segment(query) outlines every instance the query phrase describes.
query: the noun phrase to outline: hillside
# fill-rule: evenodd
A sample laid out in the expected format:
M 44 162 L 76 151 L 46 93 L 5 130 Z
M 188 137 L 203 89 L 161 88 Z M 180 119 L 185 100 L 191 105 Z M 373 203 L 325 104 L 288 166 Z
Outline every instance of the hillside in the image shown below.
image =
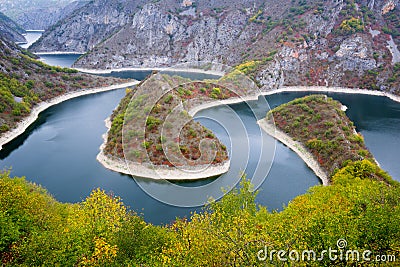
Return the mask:
M 210 82 L 196 82 L 176 76 L 162 75 L 154 73 L 134 90 L 128 90 L 125 97 L 111 116 L 111 125 L 104 151 L 105 155 L 111 158 L 125 159 L 129 162 L 135 163 L 145 166 L 149 165 L 167 167 L 192 167 L 207 166 L 208 164 L 219 165 L 226 163 L 228 159 L 228 154 L 225 146 L 210 131 L 194 120 L 188 113 L 188 106 L 190 101 L 225 99 L 235 96 L 233 93 Z
M 90 2 L 86 5 L 76 10 L 69 16 L 59 21 L 44 33 L 43 35 L 30 49 L 35 52 L 42 52 L 61 51 L 66 52 L 70 51 L 84 53 L 108 38 L 123 26 L 127 24 L 133 12 L 139 8 L 137 6 L 140 1 L 111 0 L 96 0 Z
M 201 1 L 193 2 L 188 0 L 185 7 L 181 1 L 165 1 L 150 3 L 143 6 L 121 30 L 90 51 L 87 55 L 77 62 L 76 66 L 91 68 L 116 68 L 137 66 L 142 67 L 169 66 L 182 61 L 194 62 L 199 61 L 212 61 L 216 60 L 221 63 L 236 64 L 243 60 L 241 53 L 246 51 L 253 38 L 259 33 L 258 25 L 249 23 L 249 19 L 253 16 L 253 12 L 257 12 L 253 6 L 253 1 Z M 271 1 L 268 6 L 273 10 L 279 10 L 280 3 Z M 258 0 L 255 5 L 261 8 L 263 1 Z M 278 13 L 273 17 L 277 19 L 280 14 Z M 272 47 L 268 45 L 265 52 Z
M 25 36 L 21 35 L 25 32 L 19 25 L 2 13 L 0 11 L 0 37 L 6 39 L 7 39 L 13 42 L 26 42 Z
M 46 101 L 66 93 L 83 89 L 110 85 L 116 83 L 122 83 L 123 79 L 106 78 L 79 73 L 75 70 L 66 68 L 54 67 L 47 65 L 31 56 L 28 52 L 7 41 L 0 39 L 0 133 L 5 132 L 15 127 L 17 123 L 30 114 L 31 108 L 42 101 Z
M 21 0 L 0 0 L 0 10 L 19 24 L 23 28 L 26 30 L 43 30 L 55 24 L 59 20 L 66 17 L 76 9 L 81 7 L 89 1 L 83 0 L 33 0 L 29 1 Z
M 328 177 L 332 177 L 339 169 L 346 166 L 350 162 L 365 160 L 375 161 L 373 157 L 366 147 L 362 135 L 357 133 L 353 124 L 342 109 L 342 104 L 335 100 L 324 95 L 312 95 L 297 99 L 282 105 L 270 111 L 267 115 L 267 121 L 271 124 L 275 124 L 276 128 L 290 136 L 293 139 L 301 144 L 312 153 L 313 157 L 326 173 Z
M 103 26 L 99 27 L 100 39 L 93 40 L 93 35 L 81 12 L 69 18 L 47 33 L 45 38 L 35 47 L 33 51 L 71 51 L 75 50 L 88 53 L 76 63 L 77 67 L 104 69 L 127 67 L 149 67 L 170 65 L 184 61 L 215 61 L 231 65 L 236 65 L 247 61 L 256 62 L 255 76 L 260 85 L 266 90 L 284 85 L 323 85 L 366 88 L 398 93 L 400 87 L 399 68 L 400 59 L 398 49 L 400 43 L 399 26 L 400 11 L 397 0 L 384 0 L 368 1 L 364 0 L 318 1 L 314 0 L 254 1 L 181 1 L 163 0 L 152 3 L 137 4 L 136 8 L 126 12 L 125 18 L 114 31 L 106 33 Z M 101 13 L 110 10 L 109 5 L 99 8 L 96 1 L 86 7 Z M 94 21 L 98 21 L 102 16 L 90 16 Z M 78 35 L 83 41 L 78 42 Z

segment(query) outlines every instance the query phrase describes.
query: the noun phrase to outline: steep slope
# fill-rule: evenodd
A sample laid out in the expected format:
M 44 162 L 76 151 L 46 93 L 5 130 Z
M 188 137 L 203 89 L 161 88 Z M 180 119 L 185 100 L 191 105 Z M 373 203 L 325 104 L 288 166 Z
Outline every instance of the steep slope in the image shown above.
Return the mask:
M 58 26 L 46 33 L 44 39 L 39 41 L 36 46 L 32 48 L 34 52 L 47 51 L 75 51 L 86 52 L 95 45 L 109 38 L 111 33 L 115 33 L 123 27 L 122 36 L 119 33 L 117 39 L 125 40 L 128 35 L 134 33 L 134 44 L 138 45 L 147 40 L 142 39 L 144 33 L 150 29 L 150 36 L 162 35 L 154 38 L 162 41 L 162 47 L 169 42 L 169 34 L 165 39 L 164 32 L 165 26 L 169 24 L 169 18 L 172 19 L 171 14 L 184 17 L 190 17 L 194 11 L 194 8 L 204 15 L 204 19 L 203 24 L 207 24 L 206 20 L 210 20 L 213 17 L 217 18 L 228 6 L 230 11 L 240 10 L 244 8 L 248 9 L 262 5 L 263 1 L 259 0 L 252 2 L 245 2 L 241 0 L 229 1 L 220 0 L 216 1 L 205 1 L 197 3 L 190 1 L 177 1 L 173 0 L 155 1 L 151 4 L 144 0 L 130 1 L 117 0 L 109 1 L 96 0 L 89 3 L 86 7 L 75 13 L 70 17 L 60 22 Z M 243 11 L 239 11 L 240 14 L 236 14 L 226 20 L 226 25 L 221 25 L 225 29 L 234 27 L 236 19 L 240 19 L 239 24 L 247 23 L 244 18 L 240 15 Z M 209 29 L 214 31 L 213 28 L 219 22 L 213 18 Z M 185 25 L 186 21 L 182 21 L 182 25 L 180 32 L 185 31 Z M 235 32 L 230 39 L 231 42 L 236 35 Z M 150 49 L 146 42 L 146 48 L 141 51 Z M 92 29 L 95 28 L 97 33 L 95 36 Z M 177 23 L 179 18 L 175 16 L 174 19 Z M 137 29 L 141 33 L 135 34 Z M 188 40 L 180 40 L 179 41 L 185 42 Z M 161 50 L 155 46 L 156 50 Z M 125 54 L 125 47 L 123 46 Z
M 46 32 L 43 35 L 31 48 L 32 51 L 37 52 L 62 51 L 71 51 L 84 53 L 106 39 L 118 30 L 129 21 L 130 15 L 137 7 L 139 1 L 111 0 L 97 0 L 88 2 L 88 4 L 72 13 L 70 16 L 60 21 Z
M 199 60 L 235 62 L 240 62 L 240 51 L 245 51 L 247 44 L 251 43 L 254 33 L 258 32 L 257 25 L 249 25 L 248 21 L 254 11 L 253 3 L 245 3 L 235 6 L 235 1 L 228 6 L 219 1 L 204 3 L 198 6 L 190 2 L 184 7 L 179 3 L 165 4 L 169 1 L 164 1 L 159 4 L 148 4 L 135 14 L 132 21 L 123 27 L 123 29 L 90 52 L 76 65 L 97 68 L 113 68 L 133 66 L 144 66 L 149 67 L 164 65 L 170 65 L 179 61 L 195 61 Z
M 53 6 L 49 7 L 37 8 L 18 14 L 18 16 L 16 19 L 25 29 L 30 30 L 44 30 L 55 25 L 58 21 L 63 19 L 67 17 L 75 11 L 81 8 L 86 5 L 88 1 L 81 0 L 79 1 L 75 1 L 65 6 Z
M 25 29 L 28 30 L 42 30 L 54 25 L 59 20 L 67 16 L 76 8 L 87 2 L 86 0 L 33 0 L 29 1 L 23 0 L 15 0 L 11 1 L 7 0 L 0 0 L 0 10 L 15 21 Z
M 77 62 L 75 66 L 91 68 L 110 68 L 169 65 L 184 61 L 210 60 L 233 65 L 249 60 L 255 70 L 253 75 L 265 90 L 285 85 L 321 85 L 355 87 L 383 90 L 398 94 L 400 85 L 400 53 L 397 47 L 400 43 L 400 12 L 398 1 L 390 0 L 363 1 L 358 0 L 322 1 L 309 0 L 291 1 L 276 1 L 244 3 L 237 1 L 225 4 L 220 1 L 186 1 L 170 6 L 168 1 L 145 5 L 123 29 L 89 52 Z
M 252 65 L 252 75 L 265 90 L 286 85 L 321 85 L 355 87 L 388 91 L 399 94 L 400 84 L 400 52 L 398 48 L 400 41 L 400 12 L 398 0 L 336 0 L 320 1 L 316 0 L 224 1 L 180 1 L 168 0 L 156 1 L 142 5 L 139 1 L 130 4 L 132 8 L 117 9 L 117 0 L 100 5 L 101 0 L 96 0 L 47 33 L 43 39 L 34 47 L 32 51 L 73 51 L 88 52 L 74 66 L 79 67 L 105 69 L 128 67 L 147 67 L 164 66 L 187 61 L 210 61 L 234 65 L 245 62 Z M 119 6 L 127 5 L 119 2 Z
M 0 37 L 2 37 L 14 42 L 26 42 L 25 36 L 21 35 L 25 32 L 24 31 L 19 25 L 2 13 L 0 11 Z
M 122 83 L 121 79 L 107 78 L 79 73 L 72 69 L 49 66 L 33 58 L 24 50 L 20 50 L 17 46 L 10 42 L 0 38 L 0 134 L 6 132 L 15 127 L 17 123 L 30 114 L 32 108 L 39 103 L 72 91 L 83 90 L 86 88 L 91 88 L 110 85 L 114 83 Z

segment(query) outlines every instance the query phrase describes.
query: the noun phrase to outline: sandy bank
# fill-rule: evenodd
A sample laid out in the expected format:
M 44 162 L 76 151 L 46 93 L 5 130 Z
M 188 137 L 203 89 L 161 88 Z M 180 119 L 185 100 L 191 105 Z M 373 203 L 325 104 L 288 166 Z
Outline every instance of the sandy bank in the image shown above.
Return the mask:
M 170 69 L 172 68 L 124 68 L 114 69 L 104 70 L 92 69 L 78 68 L 74 68 L 77 70 L 81 72 L 92 74 L 109 74 L 113 72 L 135 71 L 159 71 L 178 72 L 199 73 L 204 74 L 208 74 L 218 76 L 222 76 L 226 74 L 223 72 L 207 70 L 196 69 L 192 69 L 188 68 L 189 69 L 181 68 L 183 69 L 176 68 Z
M 70 99 L 85 95 L 107 91 L 136 85 L 140 82 L 137 81 L 132 82 L 114 85 L 106 87 L 95 88 L 76 91 L 62 95 L 51 100 L 42 102 L 33 107 L 29 116 L 25 118 L 20 122 L 18 123 L 17 127 L 5 133 L 0 136 L 0 150 L 2 149 L 3 145 L 9 142 L 20 135 L 25 132 L 28 127 L 34 122 L 35 122 L 41 112 L 52 106 L 63 102 Z
M 327 175 L 320 166 L 318 162 L 314 158 L 310 152 L 300 143 L 295 141 L 289 136 L 285 133 L 279 130 L 265 119 L 262 119 L 257 122 L 260 126 L 266 133 L 270 135 L 284 144 L 300 156 L 300 157 L 319 178 L 324 186 L 329 185 L 329 180 Z
M 210 165 L 191 167 L 190 170 L 182 170 L 165 166 L 148 166 L 133 162 L 128 162 L 122 159 L 114 157 L 112 158 L 104 154 L 104 150 L 108 137 L 108 132 L 111 127 L 111 122 L 109 118 L 107 118 L 104 123 L 108 129 L 106 133 L 103 136 L 103 143 L 100 147 L 100 151 L 96 158 L 104 167 L 113 171 L 137 177 L 159 180 L 165 179 L 170 180 L 198 180 L 221 175 L 229 171 L 230 161 L 226 161 L 225 163 L 218 165 Z

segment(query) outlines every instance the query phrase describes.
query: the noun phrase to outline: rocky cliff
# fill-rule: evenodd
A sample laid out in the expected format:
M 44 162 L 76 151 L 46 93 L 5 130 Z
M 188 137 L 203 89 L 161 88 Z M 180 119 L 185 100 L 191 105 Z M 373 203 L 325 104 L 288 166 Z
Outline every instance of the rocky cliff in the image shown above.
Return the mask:
M 177 6 L 170 12 L 166 12 L 162 5 L 148 4 L 133 16 L 132 20 L 113 36 L 89 52 L 77 65 L 95 68 L 115 68 L 135 66 L 144 66 L 149 67 L 170 65 L 180 61 L 195 61 L 202 60 L 235 63 L 240 62 L 240 51 L 245 50 L 246 46 L 251 40 L 257 27 L 248 23 L 252 8 L 244 9 L 229 8 L 218 10 L 209 9 L 205 7 L 197 7 L 189 6 L 185 8 Z
M 56 24 L 60 20 L 67 17 L 76 10 L 82 7 L 89 2 L 86 1 L 76 1 L 71 3 L 64 7 L 56 6 L 52 7 L 36 8 L 19 14 L 16 20 L 23 27 L 28 30 L 44 30 L 49 28 Z
M 137 6 L 131 10 L 117 11 L 112 3 L 103 7 L 97 4 L 102 1 L 98 0 L 86 6 L 86 11 L 96 15 L 90 22 L 80 11 L 54 29 L 46 34 L 45 38 L 35 47 L 33 51 L 75 51 L 88 52 L 74 65 L 78 67 L 96 68 L 147 67 L 164 66 L 187 61 L 211 61 L 234 65 L 246 62 L 246 70 L 266 90 L 284 85 L 336 85 L 384 90 L 399 94 L 400 82 L 400 54 L 398 47 L 400 40 L 400 12 L 398 0 L 338 0 L 318 1 L 314 0 L 226 1 L 221 0 L 209 1 L 183 1 L 163 0 Z M 115 20 L 107 32 L 105 23 L 98 23 L 99 18 L 104 21 L 104 11 Z M 95 37 L 93 29 L 97 24 L 98 30 Z
M 19 24 L 23 28 L 26 30 L 43 30 L 48 28 L 53 25 L 59 20 L 68 16 L 76 9 L 81 7 L 89 1 L 87 0 L 32 0 L 28 1 L 24 0 L 0 0 L 0 10 Z
M 75 11 L 68 17 L 61 20 L 44 34 L 31 48 L 32 51 L 38 52 L 67 51 L 79 52 L 83 53 L 91 49 L 108 38 L 123 26 L 128 23 L 132 13 L 137 9 L 137 1 L 113 0 L 95 0 Z
M 26 38 L 22 35 L 25 31 L 17 24 L 5 15 L 4 14 L 0 12 L 0 37 L 7 39 L 14 42 L 26 42 Z

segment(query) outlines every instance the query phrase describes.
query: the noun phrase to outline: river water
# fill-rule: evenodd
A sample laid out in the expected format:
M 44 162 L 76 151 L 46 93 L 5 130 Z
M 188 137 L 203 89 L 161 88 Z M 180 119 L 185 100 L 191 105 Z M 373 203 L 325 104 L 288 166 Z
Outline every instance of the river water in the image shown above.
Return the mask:
M 202 208 L 180 208 L 161 203 L 145 193 L 132 177 L 109 171 L 95 160 L 102 140 L 102 134 L 107 131 L 103 121 L 111 114 L 125 93 L 124 89 L 85 96 L 70 100 L 50 108 L 42 113 L 36 123 L 30 127 L 26 133 L 4 147 L 0 154 L 0 169 L 12 167 L 12 175 L 25 176 L 28 180 L 44 186 L 57 200 L 65 202 L 79 202 L 89 195 L 94 188 L 101 188 L 123 198 L 124 203 L 143 215 L 146 221 L 156 224 L 163 224 L 171 222 L 177 217 L 189 217 L 192 212 Z M 349 107 L 347 114 L 364 136 L 367 145 L 384 169 L 388 171 L 396 180 L 400 180 L 400 167 L 398 160 L 400 152 L 400 104 L 383 97 L 332 93 L 331 96 Z M 312 186 L 319 184 L 319 180 L 297 155 L 279 142 L 276 145 L 275 155 L 270 172 L 261 187 L 256 201 L 272 210 L 279 210 L 296 196 L 303 194 Z M 246 104 L 235 104 L 228 107 L 215 107 L 196 113 L 196 119 L 208 127 L 231 149 L 229 145 L 230 138 L 236 138 L 240 140 L 240 136 L 229 136 L 221 126 L 212 122 L 212 118 L 233 125 L 233 119 L 226 114 L 228 109 L 233 110 L 244 124 L 249 134 L 247 138 L 252 152 L 250 158 L 237 152 L 232 159 L 236 162 L 248 162 L 246 170 L 250 178 L 256 167 L 260 151 L 254 148 L 259 147 L 262 137 L 254 115 Z M 190 187 L 202 185 L 213 182 L 215 191 L 219 191 L 222 185 L 236 181 L 239 174 L 236 167 L 221 179 L 180 183 L 180 185 Z M 272 108 L 310 93 L 283 93 L 265 97 Z M 173 185 L 144 180 L 140 180 L 160 193 L 167 193 Z M 256 113 L 263 116 L 267 109 L 260 97 Z M 117 74 L 137 78 L 145 74 L 125 72 Z M 63 58 L 54 56 L 55 64 L 65 62 Z M 205 189 L 199 193 L 209 197 L 210 192 Z M 176 194 L 176 198 L 182 197 Z

